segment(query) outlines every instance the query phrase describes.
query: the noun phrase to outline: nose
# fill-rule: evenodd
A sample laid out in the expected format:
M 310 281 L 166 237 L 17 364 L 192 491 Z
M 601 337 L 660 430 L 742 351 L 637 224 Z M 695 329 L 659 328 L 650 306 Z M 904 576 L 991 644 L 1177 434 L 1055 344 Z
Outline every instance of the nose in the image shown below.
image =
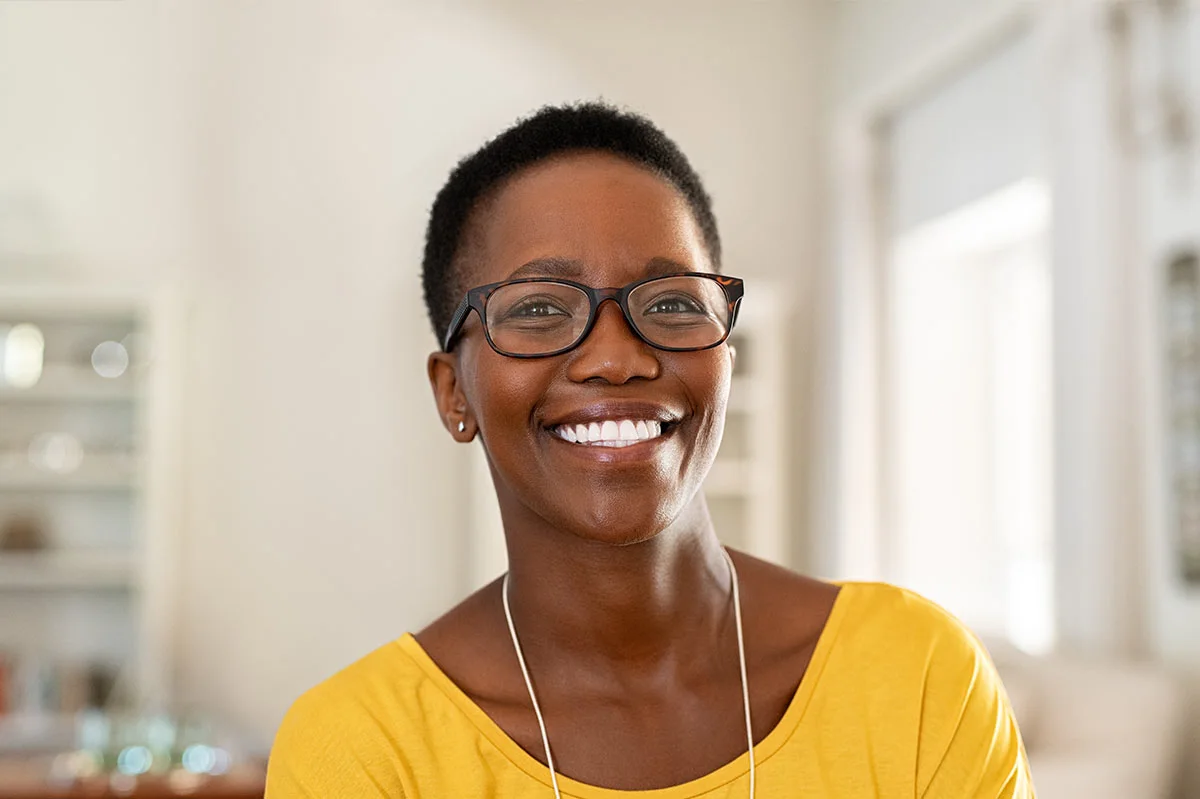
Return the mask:
M 573 382 L 601 381 L 613 385 L 622 385 L 636 378 L 653 379 L 659 377 L 660 367 L 656 351 L 638 337 L 631 328 L 615 300 L 604 300 L 598 309 L 595 322 L 590 332 L 572 353 L 566 374 Z

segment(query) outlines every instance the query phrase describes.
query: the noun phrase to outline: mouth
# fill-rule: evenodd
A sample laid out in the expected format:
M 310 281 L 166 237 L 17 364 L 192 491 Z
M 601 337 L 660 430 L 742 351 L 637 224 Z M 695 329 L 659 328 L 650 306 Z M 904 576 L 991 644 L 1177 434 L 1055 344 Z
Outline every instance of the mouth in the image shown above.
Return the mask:
M 585 447 L 623 448 L 660 438 L 671 427 L 670 423 L 652 419 L 636 419 L 627 418 L 598 420 L 585 423 L 568 423 L 555 425 L 549 428 L 552 435 L 570 444 Z

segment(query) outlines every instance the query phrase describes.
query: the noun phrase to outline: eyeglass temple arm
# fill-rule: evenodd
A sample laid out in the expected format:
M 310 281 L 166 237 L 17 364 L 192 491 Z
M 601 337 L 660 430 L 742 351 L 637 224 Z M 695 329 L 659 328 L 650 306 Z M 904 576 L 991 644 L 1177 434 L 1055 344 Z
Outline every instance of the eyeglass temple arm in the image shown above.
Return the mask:
M 734 303 L 733 312 L 729 324 L 729 329 L 732 330 L 736 323 L 740 310 L 742 296 L 739 296 Z
M 464 297 L 452 316 L 447 331 L 446 336 L 442 344 L 443 351 L 449 352 L 458 333 L 466 317 L 470 310 L 469 297 Z

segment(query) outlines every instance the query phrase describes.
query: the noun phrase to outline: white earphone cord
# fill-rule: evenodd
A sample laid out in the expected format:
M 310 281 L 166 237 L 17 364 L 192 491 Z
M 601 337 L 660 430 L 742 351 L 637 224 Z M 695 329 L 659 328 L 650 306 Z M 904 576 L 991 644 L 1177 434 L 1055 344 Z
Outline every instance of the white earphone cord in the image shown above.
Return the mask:
M 508 626 L 523 676 L 530 696 L 541 733 L 547 762 L 556 799 L 561 798 L 544 720 L 533 687 L 529 672 L 518 639 L 511 613 L 508 597 L 509 576 L 506 572 L 502 588 L 504 608 Z
M 751 708 L 748 687 L 748 682 L 740 602 L 739 582 L 735 566 L 730 555 L 722 547 L 722 551 L 729 565 L 732 581 L 732 588 L 739 657 L 739 661 L 748 746 L 749 774 L 749 791 L 750 799 L 754 799 L 755 793 L 755 760 Z
M 748 746 L 750 799 L 755 799 L 755 761 L 753 735 L 741 613 L 738 577 L 732 558 L 723 547 L 722 552 L 730 569 L 742 691 Z M 536 696 L 515 628 L 509 602 L 509 576 L 506 572 L 502 586 L 502 596 L 506 619 L 518 660 L 540 729 L 555 798 L 562 799 L 558 784 L 544 719 Z

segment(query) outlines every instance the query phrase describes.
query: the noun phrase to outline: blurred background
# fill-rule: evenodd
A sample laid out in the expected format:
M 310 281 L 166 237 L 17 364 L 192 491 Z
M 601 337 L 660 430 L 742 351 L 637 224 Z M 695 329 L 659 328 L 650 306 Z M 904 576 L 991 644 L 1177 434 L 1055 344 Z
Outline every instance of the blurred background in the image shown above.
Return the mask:
M 966 620 L 989 643 L 1020 719 L 1041 797 L 1200 797 L 1200 6 L 1195 0 L 667 0 L 604 2 L 333 0 L 0 0 L 0 796 L 57 797 L 86 782 L 116 794 L 261 796 L 261 759 L 288 704 L 305 689 L 405 631 L 418 629 L 505 568 L 498 524 L 478 448 L 455 447 L 435 416 L 423 364 L 434 343 L 419 296 L 419 263 L 428 206 L 456 160 L 542 104 L 600 98 L 646 113 L 680 143 L 714 195 L 729 271 L 748 280 L 726 440 L 706 488 L 720 535 L 729 543 L 819 577 L 885 580 L 918 589 Z

